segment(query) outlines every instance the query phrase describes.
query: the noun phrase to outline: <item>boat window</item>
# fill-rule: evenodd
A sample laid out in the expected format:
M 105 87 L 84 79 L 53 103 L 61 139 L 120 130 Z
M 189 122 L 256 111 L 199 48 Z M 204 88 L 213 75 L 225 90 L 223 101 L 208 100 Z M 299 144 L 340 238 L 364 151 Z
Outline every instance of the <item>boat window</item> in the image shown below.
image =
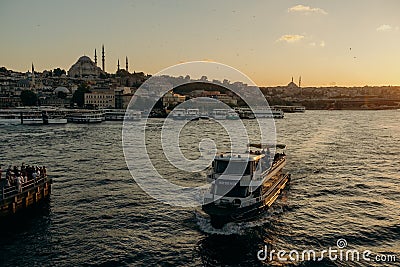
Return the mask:
M 237 184 L 227 193 L 226 192 L 230 189 L 226 187 L 228 186 L 222 185 L 218 185 L 217 187 L 216 194 L 219 195 L 224 195 L 224 193 L 226 197 L 241 197 L 241 198 L 249 196 L 249 188 L 247 187 L 241 186 Z
M 270 167 L 270 161 L 269 157 L 263 157 L 262 159 L 258 161 L 257 165 L 257 169 L 256 172 L 261 173 L 269 169 Z
M 252 162 L 238 161 L 239 162 L 218 160 L 216 163 L 215 169 L 215 173 L 222 174 L 222 173 L 227 174 L 249 175 L 251 174 L 251 172 Z M 244 169 L 244 174 L 243 172 Z

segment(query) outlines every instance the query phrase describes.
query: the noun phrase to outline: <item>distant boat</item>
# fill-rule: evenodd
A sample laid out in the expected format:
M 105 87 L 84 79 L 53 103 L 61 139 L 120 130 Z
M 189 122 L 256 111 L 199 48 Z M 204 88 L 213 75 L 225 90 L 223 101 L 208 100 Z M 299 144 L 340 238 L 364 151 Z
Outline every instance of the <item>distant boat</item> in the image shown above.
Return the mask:
M 68 122 L 75 123 L 100 123 L 104 121 L 105 121 L 105 119 L 104 112 L 96 110 L 94 111 L 79 111 L 69 114 L 67 117 Z
M 177 120 L 185 120 L 186 118 L 186 110 L 184 109 L 174 109 L 172 115 L 171 114 L 172 119 Z
M 280 119 L 284 118 L 284 112 L 281 110 L 274 108 L 263 108 L 265 109 L 259 108 L 252 109 L 248 108 L 236 108 L 237 112 L 238 112 L 241 119 L 252 119 L 259 118 L 257 119 L 265 118 L 276 119 Z
M 283 111 L 283 112 L 290 113 L 304 113 L 306 109 L 304 106 L 290 106 L 280 105 L 276 105 L 272 107 L 275 109 L 279 109 Z
M 231 110 L 227 109 L 213 109 L 213 111 L 211 113 L 211 117 L 216 120 L 223 120 L 227 119 L 228 113 Z
M 229 111 L 226 117 L 226 119 L 231 120 L 236 120 L 240 119 L 239 114 L 234 111 L 230 110 L 232 111 Z
M 16 125 L 21 123 L 20 114 L 18 110 L 10 109 L 12 110 L 7 109 L 3 109 L 1 110 L 0 111 L 0 124 L 3 125 Z
M 171 116 L 173 120 L 193 120 L 198 118 L 202 116 L 201 115 L 199 109 L 181 109 L 177 108 L 179 109 L 174 109 Z
M 234 111 L 229 109 L 213 109 L 213 110 L 210 115 L 213 119 L 218 120 L 236 120 L 240 119 L 240 118 L 237 112 Z
M 42 116 L 43 124 L 65 124 L 68 122 L 66 117 L 65 113 L 57 111 L 58 110 L 55 110 L 51 111 L 42 111 Z
M 44 123 L 44 118 L 42 112 L 38 111 L 32 111 L 30 112 L 25 112 L 27 113 L 21 112 L 21 115 L 20 113 L 21 124 L 28 125 L 43 125 Z
M 141 112 L 139 111 L 128 110 L 122 109 L 107 109 L 103 110 L 105 116 L 105 120 L 108 121 L 121 121 L 126 120 L 133 121 L 137 121 L 141 120 Z
M 284 117 L 284 113 L 283 111 L 278 109 L 272 108 L 273 109 L 268 109 L 254 110 L 254 114 L 256 118 L 266 118 L 283 119 Z
M 34 109 L 20 109 L 0 110 L 0 124 L 6 124 L 13 125 L 17 124 L 30 125 L 36 125 L 57 124 L 66 124 L 67 120 L 64 113 L 59 112 L 56 110 L 46 110 L 38 109 L 32 108 Z
M 199 109 L 187 109 L 186 112 L 186 119 L 191 120 L 197 118 L 201 117 L 200 116 L 200 112 Z

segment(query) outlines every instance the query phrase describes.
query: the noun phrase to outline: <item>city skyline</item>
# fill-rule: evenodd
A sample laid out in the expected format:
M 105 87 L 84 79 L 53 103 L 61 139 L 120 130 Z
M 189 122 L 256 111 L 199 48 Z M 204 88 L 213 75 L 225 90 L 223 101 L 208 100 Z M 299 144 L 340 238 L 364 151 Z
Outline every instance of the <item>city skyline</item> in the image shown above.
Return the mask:
M 400 85 L 400 74 L 396 65 L 400 58 L 397 46 L 400 42 L 400 20 L 397 14 L 400 9 L 400 3 L 394 0 L 378 1 L 374 0 L 349 2 L 343 1 L 284 1 L 233 1 L 229 2 L 219 1 L 190 2 L 186 1 L 121 1 L 117 4 L 105 1 L 66 2 L 48 1 L 34 1 L 2 2 L 0 11 L 1 35 L 5 36 L 0 53 L 0 65 L 13 70 L 26 72 L 33 62 L 37 71 L 49 70 L 59 67 L 67 70 L 83 55 L 89 56 L 94 62 L 94 50 L 100 51 L 103 43 L 105 47 L 107 72 L 116 73 L 118 60 L 129 58 L 129 70 L 154 74 L 169 66 L 188 61 L 205 60 L 215 61 L 234 67 L 247 75 L 259 86 L 286 85 L 293 75 L 296 81 L 300 75 L 304 86 L 329 86 Z

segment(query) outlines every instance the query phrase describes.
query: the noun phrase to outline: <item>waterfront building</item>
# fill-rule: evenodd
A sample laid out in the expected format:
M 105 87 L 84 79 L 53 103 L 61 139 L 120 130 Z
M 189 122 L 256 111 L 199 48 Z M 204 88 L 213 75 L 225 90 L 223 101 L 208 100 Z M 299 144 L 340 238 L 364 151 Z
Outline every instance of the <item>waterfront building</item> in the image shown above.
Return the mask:
M 184 102 L 186 98 L 185 96 L 178 94 L 174 93 L 171 91 L 167 93 L 162 97 L 163 106 L 166 107 L 176 106 L 177 105 Z
M 218 95 L 213 98 L 215 98 L 224 103 L 228 105 L 237 105 L 237 99 L 235 99 L 231 96 L 229 96 L 226 94 L 218 94 Z
M 132 89 L 129 87 L 116 87 L 118 88 L 114 89 L 115 97 L 115 108 L 118 109 L 126 109 L 128 106 L 134 94 Z
M 115 108 L 115 96 L 113 91 L 111 90 L 110 90 L 102 92 L 96 91 L 89 93 L 85 93 L 84 98 L 84 105 L 86 106 L 90 106 L 96 108 Z

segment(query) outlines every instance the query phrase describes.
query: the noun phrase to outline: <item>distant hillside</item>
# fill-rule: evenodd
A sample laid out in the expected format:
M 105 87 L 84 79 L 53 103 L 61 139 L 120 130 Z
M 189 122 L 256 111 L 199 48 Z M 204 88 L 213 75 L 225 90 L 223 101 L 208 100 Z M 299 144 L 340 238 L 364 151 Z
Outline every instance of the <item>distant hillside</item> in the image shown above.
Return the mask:
M 179 94 L 186 95 L 187 95 L 196 90 L 214 91 L 218 91 L 224 94 L 228 91 L 225 87 L 215 84 L 204 82 L 199 82 L 194 82 L 187 84 L 180 85 L 173 89 L 174 92 Z

